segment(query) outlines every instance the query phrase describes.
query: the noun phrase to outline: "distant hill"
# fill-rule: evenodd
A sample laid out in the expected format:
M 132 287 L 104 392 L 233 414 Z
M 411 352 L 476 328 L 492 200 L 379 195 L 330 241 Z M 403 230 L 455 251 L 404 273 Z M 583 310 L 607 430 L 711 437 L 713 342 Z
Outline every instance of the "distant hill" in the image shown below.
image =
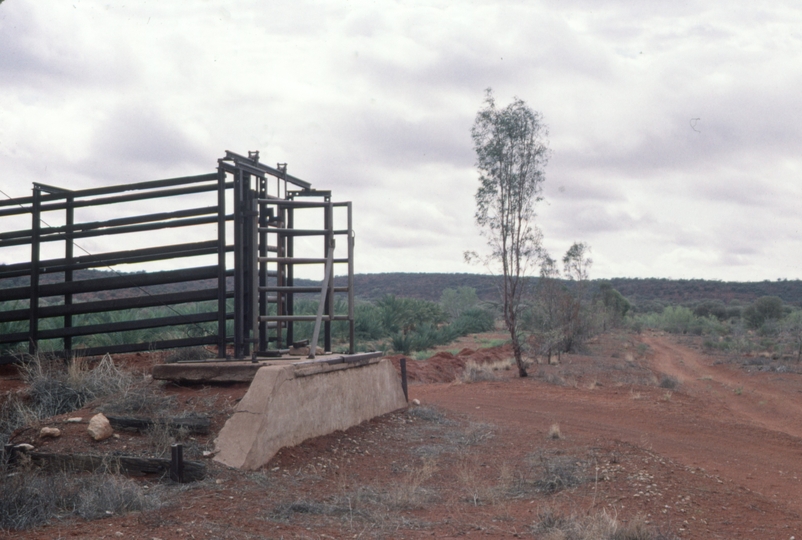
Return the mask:
M 686 280 L 616 278 L 608 280 L 595 280 L 594 283 L 609 282 L 622 294 L 636 304 L 656 302 L 675 304 L 688 304 L 706 300 L 720 300 L 726 303 L 733 301 L 749 303 L 762 296 L 778 296 L 787 303 L 802 306 L 802 281 L 729 282 L 706 280 Z M 445 288 L 474 287 L 482 300 L 494 301 L 498 299 L 497 276 L 471 274 L 409 273 L 382 273 L 378 274 L 359 274 L 354 276 L 355 294 L 360 298 L 373 300 L 387 294 L 437 301 Z M 344 277 L 335 278 L 335 283 L 344 283 Z
M 465 287 L 475 288 L 480 299 L 490 301 L 498 300 L 498 278 L 494 276 L 473 274 L 415 273 L 380 273 L 378 274 L 355 274 L 354 279 L 354 290 L 357 297 L 368 300 L 373 300 L 388 294 L 404 297 L 409 297 L 433 301 L 439 300 L 443 290 L 450 288 Z M 335 278 L 335 284 L 340 285 L 345 284 L 346 278 L 341 276 Z
M 778 296 L 786 303 L 802 306 L 802 281 L 796 280 L 749 282 L 730 282 L 703 280 L 675 280 L 651 278 L 647 279 L 617 278 L 608 280 L 622 295 L 636 302 L 647 301 L 659 301 L 677 304 L 690 303 L 703 300 L 720 300 L 726 303 L 733 301 L 749 303 L 762 296 Z
M 720 300 L 726 303 L 734 302 L 749 303 L 762 296 L 777 296 L 787 303 L 802 307 L 802 280 L 748 282 L 729 282 L 706 280 L 687 280 L 614 278 L 595 282 L 607 281 L 634 304 L 645 305 L 653 303 L 672 304 L 691 304 L 706 300 Z M 486 301 L 497 301 L 499 297 L 498 286 L 499 276 L 461 273 L 378 273 L 374 274 L 358 274 L 354 276 L 355 295 L 362 300 L 375 300 L 387 294 L 437 301 L 446 288 L 469 287 L 476 289 L 479 298 Z M 214 280 L 202 283 L 198 282 L 147 287 L 150 293 L 173 292 L 201 287 L 214 287 Z M 108 271 L 88 270 L 76 272 L 75 280 L 109 277 L 119 274 Z M 26 285 L 28 280 L 24 277 L 0 280 L 0 288 Z M 117 297 L 140 293 L 130 290 L 122 290 L 107 294 L 103 297 Z M 46 283 L 64 279 L 59 275 L 45 275 L 42 281 Z M 298 278 L 296 285 L 313 285 L 320 282 Z M 340 276 L 335 278 L 335 284 L 344 285 L 347 278 Z M 80 301 L 89 300 L 92 294 L 82 295 Z

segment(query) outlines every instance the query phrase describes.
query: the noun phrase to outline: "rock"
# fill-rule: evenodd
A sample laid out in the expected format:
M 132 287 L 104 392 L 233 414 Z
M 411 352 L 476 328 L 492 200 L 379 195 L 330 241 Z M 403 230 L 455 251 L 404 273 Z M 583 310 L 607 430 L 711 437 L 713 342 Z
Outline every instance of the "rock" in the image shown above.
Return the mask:
M 65 420 L 66 423 L 81 423 L 83 420 L 83 418 L 81 417 L 72 417 Z
M 416 398 L 412 400 L 413 405 L 418 406 L 421 404 L 420 400 Z
M 50 437 L 51 438 L 56 438 L 61 436 L 61 432 L 60 429 L 52 427 L 43 427 L 40 431 L 39 436 L 42 438 Z
M 90 419 L 88 428 L 87 430 L 91 437 L 96 441 L 101 441 L 113 436 L 113 430 L 108 419 L 107 419 L 101 412 Z

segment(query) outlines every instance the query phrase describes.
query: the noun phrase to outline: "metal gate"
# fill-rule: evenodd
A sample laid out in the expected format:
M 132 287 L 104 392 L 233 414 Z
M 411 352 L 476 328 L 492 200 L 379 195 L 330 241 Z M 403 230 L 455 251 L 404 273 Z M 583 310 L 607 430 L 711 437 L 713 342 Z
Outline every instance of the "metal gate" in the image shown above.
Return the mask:
M 45 348 L 59 355 L 119 353 L 192 346 L 216 346 L 218 358 L 276 356 L 296 341 L 295 322 L 314 321 L 310 350 L 313 357 L 321 331 L 326 352 L 332 350 L 332 321 L 349 321 L 348 352 L 354 353 L 353 280 L 353 240 L 351 202 L 331 202 L 331 192 L 311 189 L 311 184 L 287 174 L 286 164 L 274 168 L 260 163 L 257 151 L 247 157 L 227 151 L 214 173 L 76 191 L 34 182 L 32 196 L 0 201 L 0 363 L 19 361 L 23 352 L 33 354 Z M 80 243 L 95 237 L 118 238 L 117 245 L 135 246 L 145 239 L 144 246 L 90 253 Z M 317 314 L 295 314 L 295 300 L 300 295 L 317 295 Z M 319 278 L 302 285 L 296 284 L 296 265 L 319 265 Z M 319 256 L 298 256 L 298 237 L 320 239 Z M 120 264 L 169 264 L 170 269 L 132 273 L 115 270 Z M 156 235 L 183 230 L 193 240 L 162 245 Z M 295 226 L 300 213 L 319 212 L 318 226 L 300 229 Z M 336 265 L 347 267 L 347 287 L 333 287 L 333 278 Z M 122 216 L 105 219 L 75 219 L 84 210 Z M 335 294 L 347 297 L 347 313 L 334 313 Z M 137 205 L 157 206 L 166 202 L 171 206 L 167 211 L 130 210 Z M 28 217 L 31 227 L 15 228 L 6 224 Z M 345 256 L 334 256 L 338 239 Z M 335 213 L 345 213 L 337 219 L 345 225 L 335 229 Z M 103 336 L 115 338 L 106 344 L 96 343 Z M 127 320 L 115 320 L 127 312 Z M 110 269 L 100 274 L 87 271 Z

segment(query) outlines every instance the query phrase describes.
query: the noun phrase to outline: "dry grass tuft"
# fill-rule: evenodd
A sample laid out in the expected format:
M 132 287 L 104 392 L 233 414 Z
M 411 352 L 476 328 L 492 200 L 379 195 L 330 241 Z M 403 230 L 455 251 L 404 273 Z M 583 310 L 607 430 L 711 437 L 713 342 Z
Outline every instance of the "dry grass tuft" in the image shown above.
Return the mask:
M 0 406 L 0 442 L 6 443 L 9 435 L 14 429 L 41 419 L 73 411 L 81 408 L 91 401 L 104 396 L 126 394 L 134 384 L 133 376 L 117 367 L 108 353 L 94 368 L 88 359 L 78 357 L 67 361 L 54 357 L 40 354 L 28 357 L 21 367 L 23 378 L 28 385 L 27 392 L 7 399 Z
M 496 372 L 510 370 L 515 361 L 512 358 L 499 361 L 490 363 L 478 363 L 472 360 L 467 361 L 464 369 L 459 378 L 462 383 L 469 383 L 500 380 Z
M 0 480 L 0 492 L 4 493 L 0 501 L 0 530 L 22 530 L 44 525 L 53 518 L 74 515 L 91 520 L 128 512 L 154 509 L 162 505 L 162 491 L 158 488 L 146 490 L 138 483 L 132 480 L 108 474 L 97 474 L 76 476 L 64 474 L 46 474 L 35 471 L 18 471 L 9 475 L 4 470 Z
M 547 540 L 657 540 L 661 537 L 649 528 L 644 517 L 640 514 L 625 524 L 618 521 L 616 517 L 611 515 L 604 511 L 584 516 L 573 515 L 568 517 L 563 516 L 548 508 L 540 512 L 538 520 L 532 527 L 532 531 Z
M 677 388 L 680 384 L 679 380 L 676 377 L 665 375 L 660 379 L 659 387 L 664 389 L 673 390 Z

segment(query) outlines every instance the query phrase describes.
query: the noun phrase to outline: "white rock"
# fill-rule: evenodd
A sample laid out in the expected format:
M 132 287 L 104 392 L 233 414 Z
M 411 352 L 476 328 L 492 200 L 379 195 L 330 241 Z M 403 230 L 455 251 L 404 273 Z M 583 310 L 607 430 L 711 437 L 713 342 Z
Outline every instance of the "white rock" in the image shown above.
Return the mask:
M 94 440 L 99 441 L 105 440 L 113 435 L 113 429 L 108 420 L 101 412 L 90 419 L 87 431 Z
M 412 400 L 413 405 L 418 406 L 421 404 L 420 400 L 416 398 Z
M 83 420 L 83 418 L 81 417 L 72 417 L 65 420 L 66 423 L 81 423 Z
M 61 432 L 60 429 L 52 427 L 42 427 L 39 436 L 43 438 L 47 437 L 56 438 L 61 436 Z

